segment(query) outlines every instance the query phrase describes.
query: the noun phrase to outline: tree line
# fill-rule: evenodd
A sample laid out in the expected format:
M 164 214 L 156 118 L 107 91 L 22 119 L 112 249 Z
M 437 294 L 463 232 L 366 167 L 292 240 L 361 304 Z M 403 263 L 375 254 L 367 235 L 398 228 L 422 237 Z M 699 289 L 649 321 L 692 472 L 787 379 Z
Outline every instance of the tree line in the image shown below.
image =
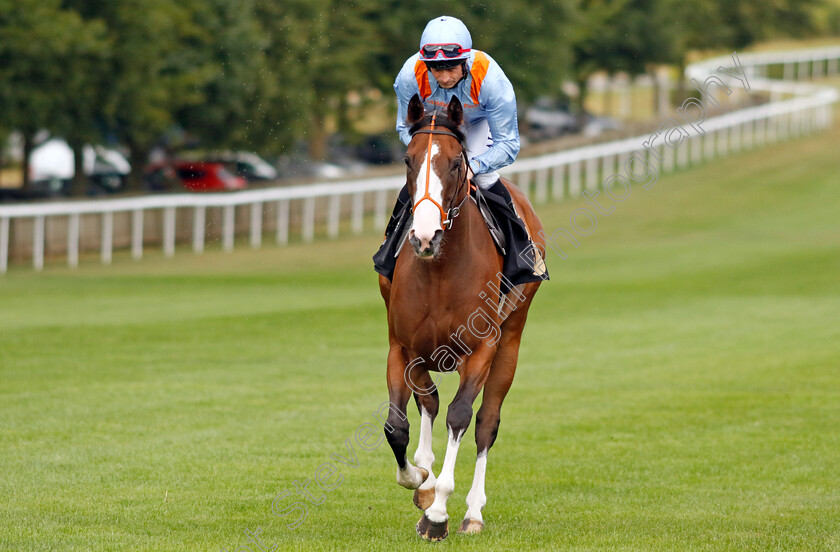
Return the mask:
M 836 0 L 513 0 L 488 0 L 458 4 L 436 0 L 415 4 L 387 0 L 0 0 L 0 137 L 16 129 L 22 136 L 27 159 L 37 132 L 44 129 L 67 140 L 80 168 L 82 146 L 87 143 L 115 142 L 127 147 L 133 170 L 131 187 L 140 187 L 140 172 L 153 148 L 161 144 L 175 128 L 183 129 L 208 148 L 247 149 L 270 155 L 280 153 L 299 141 L 308 140 L 311 155 L 323 155 L 328 119 L 342 128 L 352 124 L 347 115 L 348 94 L 376 90 L 390 98 L 394 77 L 407 57 L 417 49 L 420 34 L 427 20 L 442 13 L 460 17 L 472 31 L 474 47 L 487 51 L 504 67 L 522 101 L 560 94 L 563 81 L 573 80 L 583 87 L 593 72 L 641 74 L 658 64 L 685 65 L 689 51 L 701 49 L 740 49 L 756 41 L 782 35 L 838 32 L 840 22 Z

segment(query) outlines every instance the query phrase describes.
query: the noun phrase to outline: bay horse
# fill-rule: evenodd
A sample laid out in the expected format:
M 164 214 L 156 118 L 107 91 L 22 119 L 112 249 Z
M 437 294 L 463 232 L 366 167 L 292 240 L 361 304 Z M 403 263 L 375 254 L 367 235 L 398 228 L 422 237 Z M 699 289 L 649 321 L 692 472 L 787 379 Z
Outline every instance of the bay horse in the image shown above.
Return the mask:
M 529 306 L 541 282 L 522 284 L 503 294 L 503 261 L 476 203 L 469 196 L 468 164 L 461 130 L 463 107 L 455 96 L 442 113 L 426 114 L 418 95 L 409 102 L 407 119 L 413 136 L 407 148 L 407 188 L 412 199 L 413 217 L 407 240 L 413 252 L 405 245 L 398 257 L 392 281 L 380 274 L 379 283 L 387 312 L 389 339 L 387 378 L 390 405 L 384 432 L 397 460 L 397 483 L 414 491 L 414 503 L 425 512 L 415 527 L 419 535 L 430 541 L 440 541 L 448 535 L 447 501 L 454 489 L 454 470 L 460 442 L 470 423 L 475 399 L 483 388 L 483 399 L 477 414 L 475 434 L 477 457 L 472 487 L 467 497 L 467 512 L 458 532 L 477 533 L 483 529 L 482 510 L 486 502 L 485 479 L 488 452 L 497 437 L 502 403 L 512 383 L 517 364 L 519 348 Z M 459 386 L 446 415 L 448 441 L 443 466 L 437 478 L 432 471 L 435 458 L 431 446 L 432 426 L 439 409 L 438 393 L 430 372 L 455 371 L 459 372 Z M 545 252 L 542 226 L 525 195 L 509 182 L 504 182 L 539 251 Z M 410 430 L 405 408 L 412 393 L 421 415 L 419 442 L 412 465 L 406 457 Z

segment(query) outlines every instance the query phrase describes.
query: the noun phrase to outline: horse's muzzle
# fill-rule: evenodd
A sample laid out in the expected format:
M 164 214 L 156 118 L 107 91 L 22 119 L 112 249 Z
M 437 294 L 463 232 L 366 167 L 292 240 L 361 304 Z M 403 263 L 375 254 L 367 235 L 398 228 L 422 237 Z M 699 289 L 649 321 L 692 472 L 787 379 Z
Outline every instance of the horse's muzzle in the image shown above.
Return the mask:
M 440 249 L 440 245 L 443 238 L 443 230 L 439 229 L 435 231 L 433 236 L 431 239 L 418 237 L 413 228 L 409 234 L 409 242 L 412 246 L 417 256 L 424 258 L 436 257 L 438 254 Z

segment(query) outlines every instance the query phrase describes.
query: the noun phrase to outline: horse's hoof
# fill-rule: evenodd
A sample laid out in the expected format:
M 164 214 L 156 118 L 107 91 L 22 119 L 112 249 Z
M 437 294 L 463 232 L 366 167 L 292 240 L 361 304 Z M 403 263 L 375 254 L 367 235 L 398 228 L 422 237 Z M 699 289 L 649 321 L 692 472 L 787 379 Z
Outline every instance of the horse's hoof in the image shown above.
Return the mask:
M 420 484 L 421 485 L 428 479 L 429 475 L 429 471 L 423 468 L 418 466 L 419 467 L 415 467 L 423 474 L 423 477 Z
M 448 520 L 439 523 L 433 522 L 424 514 L 417 523 L 416 528 L 418 534 L 423 538 L 431 542 L 437 542 L 445 539 L 448 535 Z
M 434 487 L 427 489 L 416 489 L 413 498 L 414 504 L 420 509 L 424 511 L 431 506 L 434 501 L 435 495 L 435 491 Z
M 483 528 L 483 522 L 478 520 L 470 519 L 464 519 L 457 533 L 464 534 L 476 534 L 481 532 Z

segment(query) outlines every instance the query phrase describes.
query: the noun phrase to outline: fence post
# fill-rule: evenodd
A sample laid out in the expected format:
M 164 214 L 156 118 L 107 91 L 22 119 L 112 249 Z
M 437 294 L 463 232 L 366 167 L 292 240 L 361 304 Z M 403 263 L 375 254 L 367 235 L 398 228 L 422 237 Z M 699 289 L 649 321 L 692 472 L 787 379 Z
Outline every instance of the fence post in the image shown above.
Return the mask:
M 175 218 L 176 216 L 175 207 L 164 207 L 164 228 L 163 243 L 164 254 L 166 257 L 170 257 L 174 256 L 175 250 Z
M 68 216 L 67 254 L 68 267 L 75 268 L 79 265 L 79 247 L 80 225 L 80 217 L 79 213 L 74 213 Z
M 714 159 L 715 153 L 716 131 L 706 131 L 704 138 L 704 160 L 707 161 Z
M 106 265 L 110 265 L 112 261 L 113 229 L 113 212 L 109 211 L 102 214 L 101 255 L 102 263 Z
M 589 190 L 596 189 L 598 185 L 598 158 L 594 157 L 590 157 L 590 158 L 586 160 L 586 189 Z
M 206 207 L 202 205 L 198 206 L 195 206 L 193 216 L 193 252 L 197 254 L 203 253 L 205 244 L 206 209 Z
M 676 155 L 675 154 L 674 149 L 666 145 L 663 145 L 662 153 L 663 159 L 662 164 L 663 172 L 673 172 L 675 168 Z
M 44 252 L 45 230 L 45 216 L 39 215 L 34 218 L 33 222 L 34 226 L 33 239 L 33 265 L 36 271 L 42 270 L 44 265 Z
M 823 58 L 818 60 L 813 60 L 812 65 L 812 80 L 822 78 L 823 74 L 823 66 L 824 62 Z
M 284 245 L 288 243 L 289 235 L 289 226 L 290 200 L 281 200 L 277 202 L 276 211 L 276 240 L 279 245 Z
M 384 230 L 385 228 L 386 206 L 387 197 L 385 190 L 377 190 L 375 198 L 374 223 L 375 228 Z
M 690 139 L 686 138 L 680 145 L 676 151 L 677 163 L 678 168 L 683 169 L 689 165 Z
M 262 233 L 262 222 L 263 206 L 262 202 L 256 202 L 251 204 L 250 209 L 250 246 L 255 249 L 261 247 Z
M 9 232 L 10 220 L 8 217 L 0 218 L 0 273 L 6 273 L 8 269 L 9 237 Z
M 536 175 L 535 198 L 536 203 L 541 204 L 546 203 L 548 194 L 548 168 L 537 171 Z
M 564 183 L 565 165 L 556 165 L 552 170 L 552 199 L 556 201 L 564 199 Z
M 302 232 L 302 237 L 304 242 L 312 242 L 314 238 L 315 201 L 315 197 L 309 197 L 304 200 L 303 209 Z
M 526 171 L 522 171 L 515 174 L 515 182 L 517 186 L 529 200 L 533 199 L 530 189 L 531 171 L 530 170 Z
M 340 218 L 340 203 L 341 195 L 332 195 L 329 200 L 328 214 L 327 231 L 329 238 L 337 238 L 339 234 Z
M 794 68 L 792 62 L 785 62 L 783 66 L 783 80 L 788 81 L 794 80 Z
M 697 165 L 701 163 L 703 159 L 703 140 L 702 136 L 696 136 L 691 138 L 691 165 Z
M 616 155 L 610 154 L 602 157 L 601 172 L 601 177 L 600 181 L 602 186 L 605 179 L 614 174 L 615 162 Z
M 579 196 L 581 193 L 581 161 L 574 161 L 569 166 L 569 195 L 574 198 Z
M 223 235 L 222 240 L 223 250 L 228 252 L 234 250 L 235 236 L 235 205 L 226 205 L 223 209 Z
M 796 80 L 806 80 L 808 77 L 808 72 L 807 68 L 809 62 L 805 61 L 801 61 L 796 65 L 798 65 L 797 69 L 797 76 Z
M 729 134 L 730 132 L 729 138 L 730 146 L 733 152 L 740 152 L 742 146 L 741 139 L 741 127 L 742 123 L 738 123 L 729 128 Z
M 141 260 L 143 253 L 143 240 L 144 210 L 140 209 L 135 209 L 132 213 L 132 222 L 131 255 L 134 260 Z
M 353 195 L 352 208 L 352 230 L 355 235 L 360 235 L 363 231 L 364 201 L 364 192 L 359 192 Z

